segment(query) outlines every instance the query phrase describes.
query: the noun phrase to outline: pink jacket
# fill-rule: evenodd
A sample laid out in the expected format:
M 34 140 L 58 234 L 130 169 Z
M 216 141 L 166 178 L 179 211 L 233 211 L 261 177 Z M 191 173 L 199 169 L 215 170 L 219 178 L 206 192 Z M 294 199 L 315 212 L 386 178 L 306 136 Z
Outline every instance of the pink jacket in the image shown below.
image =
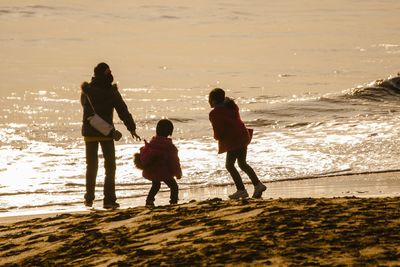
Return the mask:
M 140 149 L 140 159 L 142 163 L 145 167 L 142 174 L 146 179 L 153 180 L 163 181 L 171 179 L 175 176 L 179 178 L 182 176 L 182 172 L 178 155 L 178 151 L 176 147 L 172 142 L 172 139 L 166 137 L 158 136 L 154 136 L 149 143 L 145 141 L 145 146 Z

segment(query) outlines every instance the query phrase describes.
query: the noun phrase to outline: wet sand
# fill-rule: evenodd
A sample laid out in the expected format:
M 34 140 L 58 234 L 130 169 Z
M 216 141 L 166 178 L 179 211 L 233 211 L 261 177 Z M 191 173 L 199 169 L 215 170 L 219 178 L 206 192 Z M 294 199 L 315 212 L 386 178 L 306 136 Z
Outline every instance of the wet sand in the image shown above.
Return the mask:
M 185 266 L 252 265 L 256 266 L 265 265 L 297 266 L 301 265 L 360 266 L 377 265 L 398 266 L 400 262 L 400 199 L 398 192 L 394 192 L 399 184 L 396 172 L 377 174 L 335 177 L 328 180 L 341 180 L 340 184 L 347 180 L 347 192 L 354 192 L 356 197 L 329 194 L 324 199 L 319 195 L 325 187 L 325 192 L 333 192 L 334 182 L 330 187 L 321 179 L 286 182 L 299 190 L 293 190 L 287 187 L 288 191 L 304 191 L 303 195 L 281 195 L 285 198 L 267 198 L 279 193 L 275 183 L 269 184 L 269 191 L 265 199 L 230 200 L 218 198 L 194 201 L 172 206 L 161 205 L 151 209 L 142 206 L 112 211 L 95 210 L 78 213 L 50 214 L 27 220 L 4 221 L 0 226 L 0 265 L 5 266 L 59 266 L 63 265 L 130 266 L 146 265 Z M 358 189 L 352 186 L 360 182 L 365 184 L 364 188 Z M 307 184 L 312 184 L 319 190 L 307 190 Z M 368 180 L 379 178 L 374 187 Z M 391 197 L 381 190 L 393 190 Z M 375 193 L 381 191 L 381 197 L 372 197 Z M 360 191 L 368 188 L 367 192 Z
M 266 182 L 268 189 L 263 197 L 276 199 L 283 198 L 310 198 L 355 197 L 400 197 L 400 172 L 396 171 L 388 171 L 390 172 L 367 173 L 356 175 L 334 175 L 316 178 L 306 178 L 297 180 L 277 181 Z M 24 220 L 28 218 L 43 217 L 54 216 L 61 213 L 65 213 L 90 212 L 90 209 L 83 206 L 83 201 L 72 205 L 54 206 L 50 206 L 11 210 L 0 212 L 0 223 L 14 222 Z M 180 189 L 179 197 L 180 197 L 179 203 L 185 203 L 193 200 L 202 201 L 217 197 L 223 200 L 228 200 L 228 195 L 234 193 L 235 189 L 234 185 L 223 185 L 219 186 L 210 186 L 198 187 L 190 189 Z M 117 191 L 118 202 L 121 204 L 121 209 L 142 206 L 145 204 L 145 196 L 124 198 L 119 196 Z M 169 189 L 162 183 L 161 191 L 156 196 L 155 205 L 167 205 L 169 202 Z M 102 209 L 102 199 L 99 198 L 94 201 L 94 209 Z M 253 194 L 253 187 L 249 184 L 245 184 L 250 196 Z M 243 182 L 249 182 L 245 177 Z

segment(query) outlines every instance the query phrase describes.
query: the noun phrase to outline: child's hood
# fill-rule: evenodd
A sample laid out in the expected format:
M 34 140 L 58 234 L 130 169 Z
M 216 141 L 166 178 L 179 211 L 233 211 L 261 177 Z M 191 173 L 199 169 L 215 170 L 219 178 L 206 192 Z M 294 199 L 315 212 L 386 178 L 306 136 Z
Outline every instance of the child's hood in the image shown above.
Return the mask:
M 237 105 L 234 100 L 228 97 L 226 97 L 223 103 L 217 105 L 210 113 L 219 113 L 226 114 L 224 113 L 230 114 L 233 112 L 231 111 L 236 111 L 239 109 Z
M 172 139 L 167 137 L 159 136 L 154 136 L 148 144 L 149 145 L 155 149 L 165 149 L 170 147 L 174 147 L 173 142 L 172 144 Z
M 163 153 L 167 152 L 171 150 L 176 150 L 176 147 L 173 145 L 172 140 L 171 138 L 159 136 L 155 136 L 149 141 L 151 142 L 146 142 L 145 140 L 145 145 L 143 148 L 144 150 L 148 150 L 149 152 L 158 153 Z
M 223 104 L 224 106 L 230 109 L 236 109 L 237 107 L 237 105 L 234 100 L 228 97 L 226 97 Z

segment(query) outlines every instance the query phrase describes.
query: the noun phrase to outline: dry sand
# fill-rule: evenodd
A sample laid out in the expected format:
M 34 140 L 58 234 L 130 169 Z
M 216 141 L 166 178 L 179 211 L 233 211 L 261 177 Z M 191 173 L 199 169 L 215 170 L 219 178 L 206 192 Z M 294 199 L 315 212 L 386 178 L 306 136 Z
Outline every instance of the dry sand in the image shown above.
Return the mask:
M 399 212 L 400 198 L 341 198 L 323 199 L 305 198 L 295 199 L 224 201 L 216 199 L 173 206 L 161 206 L 154 209 L 140 207 L 114 211 L 98 211 L 87 214 L 64 214 L 54 217 L 34 219 L 13 224 L 7 224 L 0 227 L 0 252 L 1 264 L 5 266 L 81 266 L 85 265 L 108 266 L 168 265 L 175 266 L 247 264 L 252 265 L 357 265 L 361 266 L 378 264 L 398 266 L 400 262 L 400 216 Z
M 281 266 L 318 265 L 341 266 L 354 265 L 362 266 L 375 265 L 400 266 L 400 197 L 393 191 L 394 196 L 370 197 L 339 197 L 321 198 L 307 191 L 312 197 L 269 199 L 224 200 L 219 198 L 191 202 L 172 206 L 159 206 L 153 209 L 137 207 L 113 211 L 93 210 L 89 212 L 52 215 L 48 215 L 22 221 L 11 222 L 0 224 L 0 266 L 89 266 L 114 266 L 163 265 L 168 266 L 275 265 Z M 358 181 L 364 181 L 368 192 L 359 191 L 358 195 L 377 192 L 385 189 L 375 186 L 379 184 L 392 183 L 391 189 L 400 186 L 396 173 L 332 177 L 329 181 L 347 179 L 347 190 L 357 192 L 353 186 Z M 294 183 L 307 193 L 302 184 L 315 184 L 321 193 L 326 179 L 301 180 Z M 382 177 L 374 186 L 367 182 L 372 177 L 376 180 L 375 176 Z M 330 188 L 326 183 L 324 186 L 328 193 L 336 185 L 332 182 Z M 268 191 L 277 191 L 272 183 Z

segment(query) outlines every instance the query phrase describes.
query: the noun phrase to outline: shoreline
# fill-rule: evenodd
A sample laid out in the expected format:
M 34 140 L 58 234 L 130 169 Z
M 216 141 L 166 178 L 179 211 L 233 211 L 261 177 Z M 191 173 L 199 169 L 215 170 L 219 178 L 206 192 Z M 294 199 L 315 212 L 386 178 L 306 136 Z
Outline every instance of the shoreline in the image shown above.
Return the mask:
M 267 190 L 263 195 L 263 199 L 313 198 L 357 197 L 367 198 L 370 197 L 396 197 L 400 196 L 400 171 L 383 171 L 371 173 L 329 175 L 322 177 L 309 177 L 293 180 L 289 179 L 285 180 L 265 182 Z M 88 213 L 93 211 L 102 210 L 102 200 L 97 200 L 94 204 L 94 208 L 86 208 L 82 204 L 67 206 L 58 206 L 51 209 L 45 208 L 31 208 L 14 211 L 0 213 L 0 224 L 6 223 L 10 223 L 38 217 L 42 218 L 54 216 L 66 213 Z M 222 186 L 211 186 L 180 190 L 180 204 L 186 203 L 192 201 L 204 201 L 208 199 L 219 198 L 223 200 L 228 200 L 228 195 L 235 191 L 234 185 L 226 185 Z M 120 211 L 128 208 L 144 206 L 146 196 L 134 198 L 119 198 L 118 201 L 121 205 Z M 164 184 L 162 188 L 167 190 L 156 195 L 156 206 L 168 205 L 169 201 L 169 190 Z M 245 184 L 250 196 L 252 195 L 253 189 L 251 184 Z

